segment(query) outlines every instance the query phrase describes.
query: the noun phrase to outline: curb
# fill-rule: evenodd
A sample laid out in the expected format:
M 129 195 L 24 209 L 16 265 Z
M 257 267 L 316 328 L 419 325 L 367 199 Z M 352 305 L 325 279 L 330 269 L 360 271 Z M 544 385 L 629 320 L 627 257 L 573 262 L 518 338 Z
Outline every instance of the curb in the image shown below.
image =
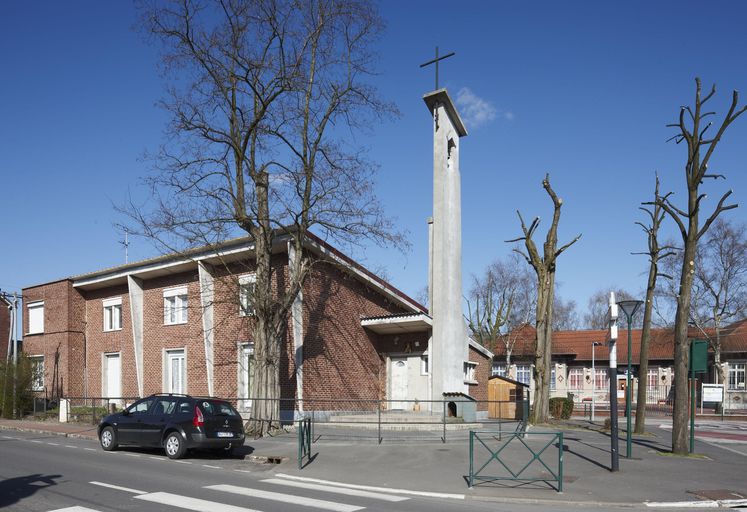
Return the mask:
M 71 432 L 59 432 L 48 430 L 14 426 L 4 425 L 0 425 L 0 430 L 7 431 L 14 431 L 44 434 L 53 435 L 78 439 L 92 440 L 96 440 L 96 436 L 92 434 L 86 434 Z M 89 430 L 95 430 L 95 427 Z

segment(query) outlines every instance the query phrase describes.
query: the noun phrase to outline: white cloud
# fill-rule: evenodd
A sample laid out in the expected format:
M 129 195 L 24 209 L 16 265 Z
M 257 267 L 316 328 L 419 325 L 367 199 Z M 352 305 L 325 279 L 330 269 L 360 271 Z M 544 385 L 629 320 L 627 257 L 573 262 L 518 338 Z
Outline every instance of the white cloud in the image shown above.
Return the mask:
M 476 95 L 468 87 L 463 87 L 458 91 L 456 102 L 468 128 L 477 128 L 486 124 L 496 119 L 497 111 L 494 105 Z

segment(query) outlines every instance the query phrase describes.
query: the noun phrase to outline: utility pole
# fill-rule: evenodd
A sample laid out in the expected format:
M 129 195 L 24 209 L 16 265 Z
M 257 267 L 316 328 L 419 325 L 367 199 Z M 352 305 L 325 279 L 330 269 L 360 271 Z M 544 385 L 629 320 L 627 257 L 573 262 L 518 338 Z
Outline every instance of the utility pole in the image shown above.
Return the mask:
M 618 315 L 618 307 L 615 301 L 614 292 L 611 291 L 609 305 L 609 365 L 610 407 L 611 471 L 615 472 L 619 471 L 619 450 L 618 427 L 617 388 L 616 386 L 617 378 L 617 348 L 616 344 L 618 335 L 617 321 Z

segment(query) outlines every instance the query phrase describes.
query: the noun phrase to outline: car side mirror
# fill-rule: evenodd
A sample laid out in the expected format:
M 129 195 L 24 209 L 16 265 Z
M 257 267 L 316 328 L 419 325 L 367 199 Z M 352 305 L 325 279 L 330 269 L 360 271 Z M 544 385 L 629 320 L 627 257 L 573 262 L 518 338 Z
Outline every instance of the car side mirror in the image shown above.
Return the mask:
M 130 413 L 129 409 L 123 409 L 121 414 L 124 416 L 129 416 L 130 414 Z

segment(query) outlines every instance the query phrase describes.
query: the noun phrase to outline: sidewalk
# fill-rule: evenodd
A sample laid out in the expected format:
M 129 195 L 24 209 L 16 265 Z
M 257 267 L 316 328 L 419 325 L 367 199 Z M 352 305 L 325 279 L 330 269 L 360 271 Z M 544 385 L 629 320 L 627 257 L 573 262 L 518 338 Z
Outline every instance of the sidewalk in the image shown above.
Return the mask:
M 609 435 L 589 426 L 588 422 L 573 421 L 564 426 L 564 492 L 559 493 L 546 483 L 520 483 L 507 481 L 480 484 L 470 489 L 467 483 L 469 468 L 469 445 L 466 438 L 454 439 L 446 443 L 424 442 L 384 441 L 380 446 L 374 441 L 327 439 L 323 436 L 312 445 L 313 460 L 301 471 L 297 466 L 297 444 L 295 434 L 284 434 L 277 437 L 248 441 L 254 456 L 285 457 L 285 461 L 271 469 L 276 473 L 349 484 L 451 494 L 467 499 L 515 502 L 634 506 L 649 502 L 690 502 L 702 499 L 747 499 L 746 455 L 696 441 L 696 451 L 701 457 L 679 457 L 668 455 L 671 433 L 652 424 L 646 436 L 634 436 L 633 459 L 625 459 L 625 438 L 620 438 L 620 472 L 610 473 Z M 90 438 L 95 438 L 94 427 L 46 422 L 0 420 L 0 429 L 14 429 Z M 512 469 L 523 466 L 532 457 L 515 439 L 500 455 Z M 556 469 L 558 448 L 550 445 L 542 457 L 552 471 Z M 490 459 L 491 454 L 479 443 L 475 448 L 475 463 L 477 468 Z M 484 474 L 495 475 L 500 467 L 493 459 Z M 528 439 L 540 428 L 530 428 Z M 550 476 L 542 467 L 539 475 Z M 715 501 L 702 503 L 713 507 Z

